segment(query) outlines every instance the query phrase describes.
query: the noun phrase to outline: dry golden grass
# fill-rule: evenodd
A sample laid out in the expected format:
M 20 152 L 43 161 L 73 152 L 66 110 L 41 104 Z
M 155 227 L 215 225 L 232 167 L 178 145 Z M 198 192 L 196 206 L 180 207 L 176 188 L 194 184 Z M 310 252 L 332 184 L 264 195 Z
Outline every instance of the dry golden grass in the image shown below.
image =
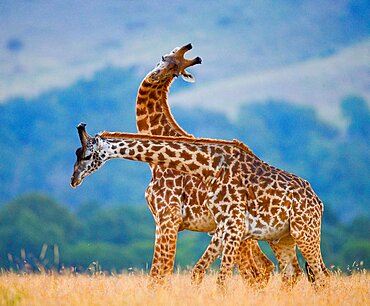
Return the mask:
M 282 289 L 280 277 L 276 274 L 265 289 L 260 290 L 246 287 L 239 276 L 234 276 L 228 283 L 228 289 L 226 295 L 220 292 L 215 284 L 215 275 L 208 275 L 198 289 L 190 285 L 190 274 L 175 274 L 172 278 L 168 287 L 149 291 L 147 287 L 148 275 L 95 276 L 79 275 L 19 275 L 12 273 L 7 273 L 0 275 L 0 305 L 115 305 L 228 305 L 361 305 L 370 305 L 370 276 L 364 272 L 351 276 L 343 276 L 337 275 L 333 276 L 326 288 L 316 291 L 311 286 L 303 277 L 294 288 L 290 290 Z

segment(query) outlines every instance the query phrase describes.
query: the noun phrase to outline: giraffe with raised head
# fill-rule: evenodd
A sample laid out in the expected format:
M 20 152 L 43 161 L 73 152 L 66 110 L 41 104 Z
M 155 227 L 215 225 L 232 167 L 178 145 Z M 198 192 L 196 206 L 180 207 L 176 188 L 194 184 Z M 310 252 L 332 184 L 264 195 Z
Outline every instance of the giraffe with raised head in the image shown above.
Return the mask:
M 216 228 L 216 224 L 210 211 L 205 203 L 207 192 L 204 182 L 198 177 L 152 164 L 150 164 L 152 172 L 152 179 L 146 191 L 145 197 L 152 213 L 156 224 L 156 232 L 154 253 L 150 275 L 157 282 L 173 271 L 176 248 L 177 232 L 184 230 L 204 232 L 213 232 Z M 182 136 L 193 137 L 181 128 L 172 115 L 168 102 L 168 93 L 173 80 L 179 75 L 186 81 L 194 82 L 194 77 L 184 69 L 202 62 L 199 56 L 191 60 L 184 58 L 185 53 L 192 49 L 192 44 L 181 47 L 177 47 L 168 54 L 163 56 L 159 64 L 145 76 L 139 88 L 137 98 L 136 113 L 137 129 L 140 134 L 167 136 Z M 263 254 L 255 240 L 243 240 L 237 257 L 236 264 L 243 278 L 250 283 L 266 284 L 274 268 L 273 263 Z M 193 282 L 201 282 L 197 272 L 197 277 L 193 278 Z
M 217 278 L 217 284 L 223 286 L 227 277 L 231 275 L 241 241 L 249 238 L 276 242 L 275 247 L 284 257 L 284 246 L 280 252 L 280 242 L 289 240 L 298 246 L 309 267 L 311 273 L 309 279 L 319 284 L 323 283 L 324 277 L 328 274 L 321 256 L 320 243 L 321 220 L 323 209 L 323 204 L 314 192 L 308 182 L 295 175 L 267 164 L 254 155 L 247 146 L 237 141 L 226 141 L 183 137 L 155 136 L 135 134 L 103 132 L 92 137 L 87 134 L 84 124 L 79 124 L 78 131 L 82 147 L 76 150 L 77 159 L 71 179 L 71 186 L 75 187 L 82 183 L 84 178 L 101 167 L 107 161 L 116 157 L 150 163 L 201 177 L 207 186 L 207 203 L 216 223 L 216 229 L 211 244 L 214 250 L 204 262 L 213 262 L 216 256 L 222 254 L 220 269 Z

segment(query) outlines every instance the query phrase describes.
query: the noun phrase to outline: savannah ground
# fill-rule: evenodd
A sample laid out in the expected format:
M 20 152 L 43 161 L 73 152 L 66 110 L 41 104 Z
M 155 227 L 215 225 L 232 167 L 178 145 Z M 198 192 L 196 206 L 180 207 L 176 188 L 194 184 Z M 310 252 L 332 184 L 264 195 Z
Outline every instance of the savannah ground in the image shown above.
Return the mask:
M 166 288 L 152 289 L 147 288 L 148 277 L 145 273 L 141 275 L 127 274 L 115 276 L 97 275 L 93 276 L 83 275 L 67 275 L 27 274 L 21 275 L 13 273 L 4 273 L 0 275 L 0 305 L 116 305 L 236 305 L 337 305 L 370 305 L 370 275 L 364 271 L 350 276 L 337 274 L 331 277 L 329 284 L 323 289 L 315 291 L 305 278 L 301 278 L 296 286 L 290 290 L 282 289 L 280 275 L 274 275 L 265 289 L 255 289 L 245 286 L 238 274 L 228 281 L 228 290 L 224 295 L 219 291 L 215 283 L 216 279 L 215 274 L 207 275 L 200 287 L 195 287 L 190 284 L 190 275 L 186 273 L 177 273 L 171 279 L 170 283 Z

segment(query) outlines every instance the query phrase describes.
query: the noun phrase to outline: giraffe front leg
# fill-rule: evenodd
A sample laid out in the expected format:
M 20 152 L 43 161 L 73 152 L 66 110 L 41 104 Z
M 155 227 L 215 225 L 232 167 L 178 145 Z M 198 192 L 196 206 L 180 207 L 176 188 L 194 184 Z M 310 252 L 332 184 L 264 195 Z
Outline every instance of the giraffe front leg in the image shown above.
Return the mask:
M 222 245 L 221 232 L 216 230 L 207 248 L 197 263 L 192 270 L 191 281 L 193 285 L 199 285 L 202 281 L 204 277 L 206 271 L 212 264 L 220 254 Z
M 160 175 L 161 179 L 153 179 L 147 188 L 145 196 L 148 204 L 148 206 L 152 213 L 156 224 L 156 229 L 154 251 L 149 281 L 149 287 L 151 287 L 164 284 L 167 276 L 171 274 L 173 270 L 176 247 L 177 235 L 182 219 L 180 206 L 181 200 L 181 194 L 175 194 L 170 190 L 166 186 L 164 177 Z M 163 199 L 170 198 L 170 194 L 172 199 L 171 203 L 166 203 Z
M 154 287 L 157 285 L 161 285 L 163 282 L 163 269 L 161 260 L 162 256 L 161 254 L 162 252 L 162 238 L 161 229 L 159 225 L 156 225 L 155 240 L 154 248 L 154 252 L 153 256 L 152 263 L 149 275 L 150 276 L 149 281 L 149 287 Z
M 176 251 L 177 233 L 182 220 L 181 216 L 176 212 L 179 212 L 175 205 L 167 206 L 160 210 L 160 217 L 157 218 L 158 222 L 157 226 L 155 248 L 152 267 L 150 275 L 153 282 L 157 285 L 163 285 L 166 281 L 169 275 L 171 275 L 173 271 Z
M 166 240 L 162 244 L 163 249 L 161 255 L 162 255 L 161 259 L 163 268 L 163 272 L 165 276 L 167 276 L 173 273 L 175 259 L 176 251 L 176 247 L 178 231 L 181 221 L 177 217 L 172 215 L 170 218 L 171 219 L 165 226 L 163 232 L 163 239 Z
M 163 281 L 163 269 L 161 261 L 162 245 L 161 237 L 162 237 L 160 220 L 158 212 L 160 209 L 158 200 L 158 196 L 155 191 L 156 190 L 155 185 L 158 184 L 158 180 L 154 181 L 152 180 L 149 185 L 146 191 L 145 196 L 149 208 L 153 215 L 156 225 L 155 235 L 154 250 L 151 268 L 150 270 L 149 277 L 148 287 L 151 288 L 155 287 L 157 284 L 161 284 Z

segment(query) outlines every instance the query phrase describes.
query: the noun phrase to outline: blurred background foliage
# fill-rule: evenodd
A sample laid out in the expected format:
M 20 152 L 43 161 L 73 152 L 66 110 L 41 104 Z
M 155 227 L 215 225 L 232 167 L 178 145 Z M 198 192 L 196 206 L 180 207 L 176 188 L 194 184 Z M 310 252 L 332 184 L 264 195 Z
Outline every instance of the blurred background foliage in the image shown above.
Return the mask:
M 79 82 L 69 89 L 48 92 L 30 101 L 20 98 L 0 106 L 1 134 L 0 142 L 1 166 L 0 178 L 2 183 L 0 213 L 0 266 L 15 269 L 24 269 L 24 262 L 30 263 L 34 270 L 38 267 L 73 266 L 84 272 L 92 262 L 99 262 L 102 269 L 118 271 L 132 267 L 143 269 L 150 267 L 154 240 L 154 223 L 144 198 L 144 192 L 150 177 L 148 165 L 127 161 L 112 160 L 95 174 L 85 180 L 82 186 L 73 191 L 68 184 L 75 158 L 74 153 L 79 144 L 75 126 L 80 120 L 88 123 L 87 130 L 94 133 L 103 129 L 135 132 L 134 102 L 137 88 L 131 85 L 140 83 L 134 66 L 127 70 L 110 68 L 100 72 L 92 80 Z M 370 165 L 370 113 L 368 104 L 361 96 L 347 96 L 341 103 L 341 110 L 348 123 L 344 129 L 322 121 L 317 115 L 314 109 L 276 100 L 242 105 L 234 121 L 219 112 L 173 107 L 173 113 L 176 119 L 185 130 L 197 136 L 227 139 L 236 138 L 243 141 L 259 156 L 269 163 L 300 175 L 309 181 L 325 204 L 322 243 L 324 258 L 327 264 L 344 268 L 356 262 L 368 268 L 370 261 L 370 213 L 368 207 L 370 195 L 369 181 Z M 184 232 L 179 235 L 178 250 L 176 264 L 185 267 L 194 264 L 207 246 L 209 238 L 208 234 Z M 183 90 L 186 85 L 177 80 L 170 93 Z M 264 251 L 274 260 L 271 250 L 266 243 L 262 243 Z M 54 244 L 58 246 L 58 259 L 55 263 Z M 45 257 L 41 256 L 44 244 L 48 245 Z M 113 90 L 106 91 L 107 86 Z
M 128 206 L 124 205 L 108 207 L 98 207 L 96 203 L 85 203 L 76 211 L 72 211 L 54 200 L 44 195 L 35 193 L 25 195 L 7 204 L 0 209 L 0 267 L 19 271 L 43 271 L 47 269 L 74 269 L 80 272 L 86 272 L 91 264 L 99 263 L 100 269 L 116 273 L 133 269 L 142 269 L 148 272 L 152 257 L 155 226 L 150 212 L 145 206 Z M 322 250 L 326 266 L 345 271 L 348 267 L 352 271 L 361 268 L 369 269 L 369 256 L 370 252 L 368 218 L 363 216 L 358 216 L 346 225 L 337 219 L 329 207 L 325 212 L 322 233 Z M 176 266 L 185 269 L 191 267 L 199 258 L 211 239 L 206 233 L 197 233 L 186 231 L 179 234 Z M 263 251 L 276 263 L 273 253 L 267 243 L 261 243 Z
M 126 114 L 134 114 L 136 88 L 130 84 L 140 84 L 136 71 L 134 67 L 126 70 L 109 68 L 99 72 L 93 80 L 77 82 L 72 88 L 46 93 L 30 101 L 20 98 L 0 106 L 1 134 L 0 142 L 2 187 L 0 191 L 3 202 L 0 208 L 0 266 L 15 269 L 24 269 L 24 262 L 30 263 L 34 269 L 42 263 L 47 267 L 55 267 L 54 245 L 58 246 L 58 265 L 73 266 L 85 271 L 92 262 L 99 262 L 103 269 L 118 271 L 132 267 L 143 269 L 150 267 L 154 240 L 154 223 L 143 195 L 150 178 L 150 172 L 147 165 L 128 161 L 111 161 L 95 174 L 85 180 L 82 186 L 73 191 L 68 185 L 75 157 L 73 152 L 80 144 L 74 127 L 80 120 L 88 123 L 87 130 L 94 133 L 103 129 L 135 132 L 135 117 Z M 368 103 L 360 96 L 348 96 L 341 102 L 341 109 L 348 122 L 345 129 L 323 122 L 317 115 L 314 109 L 281 101 L 270 100 L 263 103 L 241 105 L 235 121 L 217 112 L 173 107 L 174 116 L 184 129 L 197 136 L 227 139 L 237 138 L 243 141 L 259 156 L 269 163 L 300 175 L 309 181 L 325 204 L 322 244 L 324 258 L 327 264 L 344 268 L 356 262 L 367 268 L 370 262 L 370 234 L 368 202 L 370 197 L 369 179 L 370 167 L 370 144 L 369 133 L 370 115 Z M 176 264 L 185 267 L 194 264 L 205 249 L 209 239 L 208 234 L 184 232 L 179 235 L 178 250 Z M 183 90 L 186 85 L 177 80 L 170 93 Z M 262 243 L 265 252 L 274 260 L 271 250 L 266 243 Z M 40 259 L 44 243 L 49 245 L 44 259 Z M 103 90 L 108 86 L 112 91 Z
M 134 67 L 129 69 L 107 68 L 100 72 L 91 80 L 80 81 L 68 89 L 51 91 L 31 100 L 19 98 L 0 105 L 1 136 L 0 141 L 0 178 L 1 182 L 0 197 L 4 203 L 23 193 L 38 191 L 47 194 L 70 207 L 75 207 L 86 201 L 100 199 L 102 205 L 123 203 L 134 205 L 145 202 L 144 191 L 151 177 L 149 168 L 143 163 L 115 160 L 109 162 L 97 173 L 87 178 L 81 187 L 74 190 L 68 185 L 75 158 L 74 152 L 80 145 L 75 126 L 82 121 L 87 123 L 87 131 L 93 134 L 102 130 L 135 132 L 135 99 L 140 80 Z M 334 210 L 339 219 L 347 222 L 360 214 L 370 215 L 367 208 L 370 195 L 369 181 L 370 165 L 369 145 L 370 115 L 368 102 L 360 96 L 347 96 L 341 103 L 341 110 L 348 123 L 344 128 L 337 127 L 321 120 L 313 108 L 294 104 L 288 101 L 270 100 L 264 102 L 243 104 L 239 109 L 236 118 L 232 120 L 223 114 L 211 110 L 189 109 L 179 106 L 172 107 L 174 117 L 186 131 L 198 137 L 229 139 L 236 138 L 246 143 L 258 156 L 275 166 L 292 172 L 308 180 L 323 201 Z M 171 90 L 171 95 L 183 90 L 186 84 L 178 79 Z
M 322 246 L 325 263 L 346 269 L 355 262 L 366 268 L 370 266 L 370 134 L 369 87 L 370 5 L 368 1 L 346 0 L 334 1 L 212 1 L 212 6 L 206 1 L 100 1 L 17 1 L 0 1 L 0 267 L 18 270 L 71 267 L 84 271 L 94 262 L 104 269 L 114 271 L 131 268 L 149 269 L 152 257 L 154 238 L 154 222 L 143 196 L 151 175 L 148 165 L 128 161 L 112 160 L 75 190 L 70 187 L 69 182 L 79 141 L 75 127 L 80 121 L 87 122 L 87 132 L 94 134 L 103 130 L 136 132 L 135 115 L 135 98 L 141 80 L 155 65 L 162 55 L 178 45 L 192 42 L 195 49 L 190 56 L 202 56 L 203 65 L 190 69 L 198 81 L 192 85 L 177 79 L 171 88 L 169 100 L 174 117 L 185 130 L 197 137 L 210 137 L 230 140 L 236 138 L 246 143 L 254 153 L 270 164 L 292 172 L 308 180 L 325 205 L 322 233 Z M 194 265 L 211 238 L 205 233 L 181 232 L 179 236 L 176 264 L 183 267 Z M 273 259 L 270 248 L 265 243 L 261 243 L 265 252 Z

